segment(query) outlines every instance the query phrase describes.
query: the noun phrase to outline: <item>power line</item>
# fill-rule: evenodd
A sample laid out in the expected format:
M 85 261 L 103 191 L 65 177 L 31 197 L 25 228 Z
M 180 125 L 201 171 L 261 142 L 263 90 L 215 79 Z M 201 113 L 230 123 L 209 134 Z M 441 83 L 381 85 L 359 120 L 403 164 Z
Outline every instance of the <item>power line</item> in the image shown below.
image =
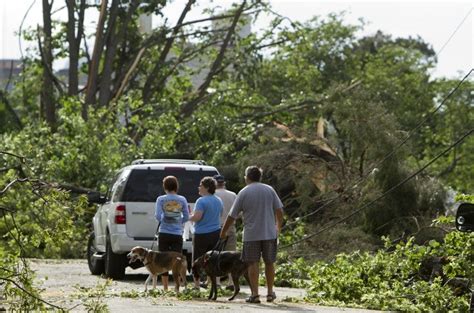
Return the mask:
M 401 142 L 389 153 L 381 160 L 378 162 L 358 180 L 345 190 L 350 190 L 356 186 L 363 182 L 369 177 L 373 170 L 379 166 L 383 163 L 388 159 L 410 139 L 416 130 L 417 130 L 431 118 L 446 102 L 459 88 L 464 82 L 471 74 L 474 70 L 474 68 L 472 68 L 457 85 L 441 102 L 433 111 L 429 112 L 425 119 L 424 119 L 408 132 L 408 136 Z M 331 199 L 320 207 L 313 211 L 299 218 L 300 220 L 313 215 L 317 213 L 337 200 L 348 192 L 344 191 L 339 195 Z M 294 221 L 286 224 L 283 228 L 284 229 L 298 222 L 299 221 Z
M 431 115 L 438 111 L 445 102 L 459 87 L 464 81 L 471 74 L 474 69 L 471 69 L 460 82 L 448 95 L 434 111 L 429 114 L 425 120 L 424 120 L 413 129 L 409 132 L 409 136 L 400 144 L 394 149 L 385 157 L 373 167 L 373 169 L 365 174 L 360 180 L 353 184 L 347 189 L 351 189 L 357 185 L 365 181 L 374 168 L 375 168 L 384 162 L 393 155 L 393 153 L 406 143 L 411 136 L 411 134 L 420 127 L 429 119 Z M 435 57 L 438 57 L 439 55 L 449 43 L 454 36 L 460 28 L 464 23 L 473 10 L 474 8 L 471 8 L 460 23 L 458 25 L 454 31 L 443 45 L 439 51 L 435 53 Z M 319 212 L 324 208 L 328 206 L 341 197 L 345 192 L 331 199 L 325 204 L 310 213 L 298 218 L 300 220 L 313 215 Z M 299 221 L 295 221 L 286 224 L 283 229 L 298 222 Z
M 22 62 L 24 58 L 23 56 L 22 43 L 21 44 L 22 36 L 22 31 L 23 25 L 30 11 L 34 5 L 36 1 L 37 0 L 33 0 L 24 15 L 19 28 L 18 41 L 21 58 Z M 23 65 L 22 71 L 24 72 L 24 67 Z M 23 61 L 22 63 L 24 63 Z
M 436 54 L 437 57 L 444 49 L 460 28 L 466 20 L 473 10 L 474 8 L 471 8 L 463 19 L 451 35 L 446 42 L 440 49 Z
M 305 237 L 290 244 L 284 246 L 279 249 L 285 249 L 293 246 L 299 243 L 307 240 L 329 229 L 342 222 L 347 220 L 353 216 L 386 196 L 394 190 L 413 178 L 422 172 L 433 163 L 460 143 L 474 132 L 474 128 L 472 128 L 455 142 L 446 149 L 440 153 L 421 168 L 414 173 L 407 177 L 396 185 L 391 188 L 375 199 L 346 216 L 314 233 L 306 236 Z

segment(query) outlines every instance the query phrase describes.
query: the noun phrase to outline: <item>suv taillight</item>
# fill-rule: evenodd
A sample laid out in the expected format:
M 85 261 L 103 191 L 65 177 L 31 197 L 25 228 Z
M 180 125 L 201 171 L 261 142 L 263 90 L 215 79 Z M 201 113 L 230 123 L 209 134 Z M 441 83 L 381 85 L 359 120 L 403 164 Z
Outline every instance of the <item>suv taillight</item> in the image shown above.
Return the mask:
M 125 205 L 117 205 L 116 209 L 115 210 L 115 223 L 118 224 L 126 224 L 126 209 Z

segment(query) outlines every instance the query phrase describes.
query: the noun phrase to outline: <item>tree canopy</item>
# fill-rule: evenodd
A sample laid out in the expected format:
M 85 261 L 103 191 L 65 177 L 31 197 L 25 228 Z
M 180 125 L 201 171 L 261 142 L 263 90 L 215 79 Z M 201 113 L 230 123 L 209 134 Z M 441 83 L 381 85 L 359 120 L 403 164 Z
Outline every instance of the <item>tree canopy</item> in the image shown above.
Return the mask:
M 336 244 L 354 235 L 370 250 L 380 244 L 379 235 L 405 236 L 415 233 L 445 211 L 445 193 L 448 187 L 460 192 L 472 192 L 474 181 L 474 138 L 470 136 L 414 179 L 394 190 L 390 190 L 472 128 L 474 117 L 471 80 L 436 79 L 430 74 L 437 61 L 432 46 L 421 38 L 395 38 L 380 31 L 370 36 L 359 36 L 364 26 L 345 23 L 343 13 L 316 17 L 304 23 L 288 21 L 276 14 L 267 32 L 242 34 L 242 29 L 263 14 L 274 14 L 268 4 L 255 0 L 241 1 L 225 12 L 207 7 L 202 19 L 188 20 L 188 13 L 195 8 L 195 0 L 186 1 L 176 25 L 170 25 L 163 14 L 168 2 L 159 0 L 137 1 L 104 0 L 95 6 L 84 0 L 65 0 L 63 9 L 68 12 L 66 21 L 54 21 L 51 0 L 43 0 L 43 26 L 23 31 L 22 37 L 38 44 L 22 61 L 24 68 L 12 91 L 0 93 L 0 137 L 2 143 L 0 173 L 0 213 L 1 255 L 48 257 L 79 257 L 86 247 L 82 239 L 89 228 L 94 210 L 80 194 L 92 190 L 106 192 L 109 181 L 116 170 L 137 158 L 156 158 L 178 154 L 205 160 L 217 166 L 228 178 L 228 187 L 236 191 L 244 185 L 240 174 L 247 165 L 256 164 L 264 168 L 264 180 L 274 186 L 283 200 L 287 214 L 286 233 L 298 239 L 300 227 L 310 232 L 340 216 L 344 216 L 388 191 L 388 195 L 336 229 L 347 236 L 328 236 L 318 242 L 309 241 L 317 249 L 334 248 L 327 256 L 355 248 Z M 140 31 L 139 16 L 153 14 L 161 19 L 159 26 L 146 33 Z M 96 29 L 91 33 L 84 26 L 85 15 L 99 11 Z M 54 61 L 68 59 L 69 69 L 65 77 L 54 71 Z M 29 244 L 19 248 L 19 241 Z

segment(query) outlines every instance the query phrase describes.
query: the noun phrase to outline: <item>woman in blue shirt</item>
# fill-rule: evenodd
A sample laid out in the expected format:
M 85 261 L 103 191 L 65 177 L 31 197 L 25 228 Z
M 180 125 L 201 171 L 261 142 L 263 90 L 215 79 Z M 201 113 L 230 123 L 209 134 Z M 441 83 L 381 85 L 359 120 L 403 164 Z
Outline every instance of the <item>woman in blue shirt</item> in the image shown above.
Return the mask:
M 163 179 L 163 188 L 166 194 L 158 197 L 156 201 L 155 214 L 156 219 L 160 222 L 158 241 L 158 247 L 159 251 L 174 251 L 182 253 L 183 239 L 183 224 L 188 221 L 189 217 L 188 204 L 186 198 L 177 194 L 178 190 L 178 181 L 176 177 L 172 176 L 168 176 Z M 161 275 L 164 291 L 168 290 L 168 273 L 164 273 Z
M 199 187 L 199 194 L 202 196 L 196 201 L 193 213 L 189 220 L 195 222 L 194 228 L 195 228 L 193 244 L 193 262 L 198 258 L 214 248 L 219 239 L 220 229 L 220 219 L 223 209 L 223 204 L 220 198 L 214 195 L 217 183 L 213 177 L 204 177 L 201 181 Z M 195 286 L 199 288 L 199 282 L 195 280 Z

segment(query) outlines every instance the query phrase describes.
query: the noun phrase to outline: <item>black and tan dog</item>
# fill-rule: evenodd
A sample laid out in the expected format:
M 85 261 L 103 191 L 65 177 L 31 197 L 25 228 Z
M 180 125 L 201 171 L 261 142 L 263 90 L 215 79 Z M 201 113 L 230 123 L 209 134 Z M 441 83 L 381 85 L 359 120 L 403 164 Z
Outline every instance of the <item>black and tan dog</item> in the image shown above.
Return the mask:
M 157 252 L 138 246 L 133 248 L 127 256 L 130 260 L 129 263 L 135 262 L 137 259 L 143 262 L 144 265 L 150 273 L 145 283 L 145 291 L 147 291 L 147 286 L 150 280 L 153 279 L 153 288 L 156 288 L 158 275 L 167 272 L 171 270 L 175 284 L 176 293 L 179 293 L 180 279 L 182 280 L 185 290 L 186 288 L 186 274 L 187 264 L 186 257 L 180 253 L 172 251 L 162 252 Z
M 192 269 L 194 278 L 199 281 L 201 269 L 203 270 L 207 276 L 210 276 L 212 285 L 208 299 L 217 300 L 217 288 L 216 277 L 227 276 L 230 272 L 234 286 L 234 294 L 227 300 L 232 301 L 239 292 L 240 290 L 239 279 L 243 274 L 248 284 L 249 282 L 247 271 L 248 265 L 241 260 L 241 253 L 233 251 L 223 251 L 221 252 L 214 250 L 208 252 L 196 259 L 193 263 Z

